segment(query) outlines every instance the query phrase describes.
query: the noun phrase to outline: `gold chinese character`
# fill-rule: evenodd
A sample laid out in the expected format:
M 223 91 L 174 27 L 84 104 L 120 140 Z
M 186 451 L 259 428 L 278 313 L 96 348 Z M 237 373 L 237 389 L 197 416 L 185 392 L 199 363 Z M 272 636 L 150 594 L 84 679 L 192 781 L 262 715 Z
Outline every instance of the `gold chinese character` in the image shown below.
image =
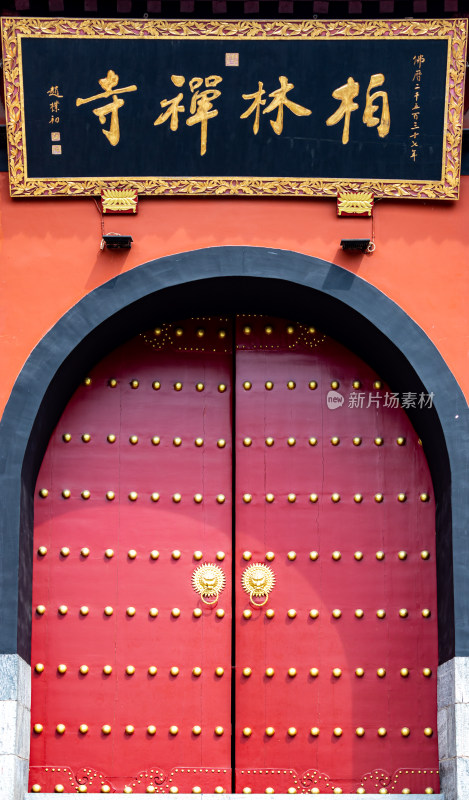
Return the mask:
M 344 117 L 344 127 L 342 135 L 342 143 L 347 144 L 349 140 L 350 118 L 351 112 L 359 108 L 357 103 L 353 102 L 354 98 L 359 94 L 359 84 L 351 77 L 349 77 L 346 84 L 336 89 L 332 92 L 332 97 L 341 101 L 339 108 L 326 121 L 326 126 L 331 126 L 336 124 Z
M 112 102 L 98 108 L 93 109 L 93 113 L 98 117 L 101 124 L 104 125 L 107 114 L 111 114 L 110 130 L 101 130 L 112 146 L 117 145 L 120 139 L 120 134 L 118 114 L 118 109 L 124 105 L 124 100 L 117 97 L 118 94 L 136 91 L 138 86 L 132 85 L 124 88 L 116 89 L 120 77 L 113 70 L 109 70 L 106 77 L 98 80 L 99 84 L 104 91 L 101 93 L 85 99 L 81 98 L 76 98 L 76 106 L 88 103 L 98 99 L 112 97 Z
M 385 79 L 383 73 L 378 73 L 371 76 L 366 95 L 366 103 L 362 121 L 369 127 L 374 127 L 378 125 L 377 131 L 381 139 L 389 133 L 390 127 L 390 117 L 388 95 L 386 91 L 381 91 L 370 94 L 371 90 L 383 84 Z M 378 106 L 372 104 L 381 97 L 382 102 L 381 119 L 374 116 L 375 112 L 378 110 Z
M 425 57 L 421 54 L 417 55 L 414 55 L 413 60 L 413 64 L 418 66 L 420 69 L 425 61 Z
M 54 117 L 54 115 L 52 115 L 49 121 L 49 124 L 57 124 L 60 122 L 60 118 L 57 116 L 58 117 Z
M 59 101 L 55 101 L 50 103 L 50 108 L 52 112 L 58 113 L 60 104 L 59 105 Z
M 308 109 L 286 98 L 287 93 L 294 88 L 294 84 L 288 82 L 287 76 L 279 76 L 280 88 L 269 94 L 273 99 L 271 103 L 263 110 L 263 114 L 268 113 L 278 108 L 277 117 L 275 121 L 270 120 L 270 124 L 277 135 L 281 135 L 283 128 L 283 109 L 284 105 L 297 116 L 309 116 L 312 112 Z
M 221 95 L 221 91 L 214 88 L 222 81 L 222 77 L 217 75 L 212 75 L 205 78 L 205 83 L 206 89 L 199 92 L 198 90 L 202 85 L 204 81 L 201 77 L 193 77 L 189 82 L 190 89 L 193 94 L 191 101 L 190 112 L 192 116 L 186 120 L 186 124 L 190 126 L 201 123 L 201 143 L 200 154 L 205 155 L 207 146 L 207 120 L 218 115 L 218 110 L 213 109 L 212 101 Z
M 250 106 L 240 117 L 242 119 L 246 119 L 255 109 L 255 116 L 253 126 L 253 131 L 256 136 L 259 130 L 260 108 L 261 105 L 265 105 L 266 100 L 261 98 L 265 93 L 263 86 L 263 82 L 258 81 L 258 91 L 251 94 L 243 94 L 242 98 L 246 100 L 253 99 L 253 102 Z
M 184 112 L 185 107 L 179 104 L 183 98 L 183 94 L 181 91 L 176 97 L 169 100 L 165 99 L 160 102 L 161 108 L 168 108 L 164 113 L 160 114 L 154 123 L 155 126 L 162 124 L 169 118 L 171 118 L 170 127 L 171 131 L 177 131 L 179 119 L 178 118 L 179 112 Z M 185 82 L 185 76 L 171 75 L 171 80 L 176 87 L 182 87 Z
M 59 98 L 63 97 L 60 93 L 59 95 L 59 90 L 58 86 L 51 86 L 47 93 L 50 96 L 60 97 Z

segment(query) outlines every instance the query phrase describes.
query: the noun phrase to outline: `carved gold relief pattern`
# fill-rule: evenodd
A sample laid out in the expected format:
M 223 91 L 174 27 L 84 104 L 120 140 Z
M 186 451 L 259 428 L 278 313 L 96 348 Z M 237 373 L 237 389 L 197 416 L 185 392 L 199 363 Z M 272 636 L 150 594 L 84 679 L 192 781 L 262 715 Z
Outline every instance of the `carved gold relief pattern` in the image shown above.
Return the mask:
M 338 215 L 345 214 L 362 214 L 367 213 L 370 217 L 373 207 L 373 194 L 370 192 L 340 192 L 337 203 Z
M 410 788 L 412 793 L 416 793 L 423 792 L 422 783 L 424 783 L 426 788 L 435 782 L 435 776 L 437 779 L 437 789 L 438 791 L 439 775 L 439 770 L 411 767 L 413 768 L 401 768 L 390 774 L 382 769 L 374 769 L 362 776 L 360 786 L 365 789 L 366 793 L 378 793 L 380 789 L 387 789 L 390 794 L 400 794 L 404 788 Z
M 7 122 L 10 192 L 13 196 L 99 195 L 103 188 L 125 189 L 148 195 L 229 195 L 254 196 L 259 195 L 336 196 L 339 191 L 372 191 L 377 197 L 454 200 L 458 198 L 462 125 L 467 21 L 450 19 L 428 20 L 303 21 L 299 22 L 242 20 L 234 22 L 219 20 L 198 21 L 186 20 L 99 20 L 2 18 L 3 55 Z M 241 39 L 256 40 L 293 38 L 304 39 L 340 39 L 346 37 L 358 37 L 367 39 L 428 37 L 447 38 L 449 45 L 446 116 L 445 123 L 443 173 L 441 181 L 382 181 L 278 178 L 200 178 L 82 179 L 31 179 L 27 178 L 24 123 L 24 111 L 22 103 L 19 46 L 22 36 L 46 37 L 75 36 L 96 38 L 135 37 L 144 39 L 173 38 L 178 39 L 223 37 L 225 41 Z
M 68 766 L 30 766 L 30 783 L 40 785 L 43 793 L 53 792 L 56 784 L 61 783 L 66 791 L 75 792 L 80 791 L 79 787 L 86 786 L 87 791 L 91 793 L 103 792 L 102 786 L 109 786 L 110 793 L 122 792 L 126 786 L 131 787 L 134 793 L 148 792 L 147 787 L 152 787 L 156 793 L 168 793 L 172 786 L 180 786 L 179 791 L 187 791 L 197 776 L 205 781 L 213 779 L 213 785 L 230 782 L 229 770 L 209 767 L 203 768 L 180 767 L 172 769 L 169 773 L 155 767 L 142 770 L 132 776 L 116 778 L 103 773 L 93 768 L 82 768 L 75 774 Z M 358 785 L 353 781 L 345 783 L 315 769 L 310 769 L 301 774 L 293 769 L 278 767 L 259 770 L 239 769 L 239 777 L 249 785 L 250 776 L 256 776 L 257 781 L 261 773 L 266 785 L 271 786 L 276 794 L 285 793 L 288 787 L 294 787 L 297 793 L 334 793 L 334 789 L 342 789 L 342 793 L 349 792 L 356 793 L 358 789 L 365 790 L 365 794 L 376 794 L 385 788 L 390 794 L 399 793 L 406 788 L 410 788 L 412 793 L 422 792 L 422 785 L 429 786 L 436 783 L 436 791 L 438 786 L 439 774 L 438 770 L 415 767 L 398 768 L 392 775 L 382 769 L 374 769 L 362 776 Z
M 137 193 L 134 191 L 110 189 L 102 190 L 102 209 L 103 213 L 136 213 L 138 200 Z
M 30 785 L 40 785 L 42 793 L 54 792 L 55 785 L 60 782 L 67 793 L 83 792 L 83 787 L 90 793 L 119 793 L 131 789 L 133 793 L 169 793 L 172 787 L 180 785 L 179 791 L 183 791 L 182 785 L 192 786 L 196 778 L 213 781 L 212 792 L 216 785 L 225 782 L 226 789 L 231 780 L 230 770 L 210 767 L 202 768 L 175 768 L 167 772 L 157 768 L 150 768 L 144 769 L 131 776 L 122 776 L 118 778 L 106 775 L 100 771 L 93 768 L 82 768 L 75 773 L 68 766 L 30 766 Z

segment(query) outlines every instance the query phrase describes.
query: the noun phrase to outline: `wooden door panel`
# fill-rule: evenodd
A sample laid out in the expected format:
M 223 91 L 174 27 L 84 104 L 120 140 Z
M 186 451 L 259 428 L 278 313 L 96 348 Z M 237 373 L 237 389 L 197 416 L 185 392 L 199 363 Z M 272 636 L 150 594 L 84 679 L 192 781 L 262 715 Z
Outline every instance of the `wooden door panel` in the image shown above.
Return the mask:
M 436 733 L 425 735 L 429 728 L 436 732 L 436 610 L 434 510 L 430 479 L 420 444 L 402 409 L 384 407 L 386 388 L 366 365 L 339 345 L 302 326 L 289 326 L 281 320 L 258 317 L 239 318 L 237 327 L 236 384 L 236 783 L 237 791 L 334 791 L 378 790 L 387 787 L 388 791 L 438 789 Z M 272 568 L 277 580 L 264 608 L 253 608 L 246 593 L 238 591 L 245 568 L 257 562 Z M 343 405 L 330 410 L 326 399 L 329 391 L 343 393 Z M 430 560 L 422 560 L 420 550 L 430 550 Z M 352 392 L 364 394 L 364 401 L 351 399 Z M 253 670 L 249 677 L 241 674 L 245 665 Z M 276 672 L 269 678 L 264 671 L 271 666 Z M 422 617 L 422 609 L 430 609 L 431 617 Z M 242 613 L 251 608 L 252 616 L 246 620 Z M 422 669 L 431 668 L 432 674 L 425 678 Z
M 308 327 L 260 317 L 239 317 L 236 328 L 236 451 L 231 450 L 232 382 L 231 324 L 225 319 L 191 320 L 157 329 L 121 347 L 93 369 L 90 384 L 79 387 L 59 422 L 43 462 L 37 486 L 33 604 L 47 606 L 33 620 L 33 663 L 45 666 L 33 674 L 32 724 L 43 724 L 43 731 L 32 733 L 31 783 L 50 791 L 59 783 L 69 791 L 131 788 L 135 791 L 230 791 L 233 766 L 236 792 L 379 791 L 438 789 L 437 755 L 436 726 L 436 614 L 434 506 L 428 470 L 420 444 L 402 409 L 382 406 L 387 387 L 376 385 L 379 378 L 352 353 Z M 193 570 L 207 561 L 222 569 L 227 583 L 216 604 L 209 608 L 192 589 Z M 244 571 L 257 563 L 271 568 L 276 580 L 264 607 L 253 606 L 241 583 Z M 232 458 L 236 465 L 235 552 L 232 562 Z M 343 394 L 343 406 L 330 410 L 326 401 L 329 390 Z M 231 613 L 232 569 L 236 598 L 234 620 Z M 232 623 L 235 627 L 235 660 L 231 652 Z
M 225 319 L 186 322 L 149 333 L 119 348 L 90 372 L 91 382 L 78 388 L 54 432 L 37 483 L 33 604 L 46 606 L 45 614 L 33 614 L 33 664 L 44 665 L 33 673 L 32 723 L 44 728 L 32 732 L 30 784 L 52 792 L 57 784 L 72 792 L 83 786 L 98 792 L 104 784 L 116 792 L 128 786 L 135 792 L 146 792 L 147 786 L 159 791 L 230 788 L 231 754 L 231 459 L 231 333 Z M 214 562 L 224 571 L 227 582 L 216 606 L 208 607 L 192 587 L 193 572 L 203 562 Z M 62 675 L 56 668 L 62 663 L 68 668 Z M 57 612 L 60 605 L 67 605 L 67 614 Z M 202 669 L 201 675 L 192 675 L 194 666 Z M 45 555 L 37 554 L 40 546 L 48 548 Z M 57 732 L 56 725 L 65 725 L 65 732 Z M 59 555 L 65 545 L 70 554 Z

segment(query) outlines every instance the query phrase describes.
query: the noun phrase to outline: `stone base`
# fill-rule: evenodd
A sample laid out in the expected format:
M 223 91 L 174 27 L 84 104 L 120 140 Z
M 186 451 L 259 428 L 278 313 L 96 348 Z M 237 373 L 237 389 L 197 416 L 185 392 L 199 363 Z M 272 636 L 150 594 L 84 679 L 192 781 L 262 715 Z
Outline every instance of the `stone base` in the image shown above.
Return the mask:
M 242 794 L 202 794 L 198 795 L 190 794 L 177 794 L 178 800 L 194 800 L 194 797 L 199 797 L 205 800 L 220 800 L 221 796 L 227 800 L 234 798 L 237 800 L 245 799 L 248 795 Z M 406 800 L 410 797 L 413 800 L 427 800 L 432 797 L 436 800 L 447 800 L 443 794 L 415 794 L 409 795 L 397 794 L 387 795 L 393 798 L 401 798 Z M 356 800 L 360 797 L 366 798 L 366 800 L 382 800 L 384 794 L 371 794 L 359 795 L 355 794 L 340 794 L 341 800 Z M 32 800 L 40 798 L 43 800 L 57 800 L 58 795 L 56 793 L 38 794 L 28 793 L 23 797 L 27 800 Z M 90 800 L 103 800 L 103 794 L 99 793 L 94 793 L 85 795 Z M 272 796 L 277 800 L 291 800 L 292 795 L 288 794 L 276 794 Z M 121 793 L 115 793 L 111 796 L 117 800 L 122 800 L 129 797 L 129 794 Z M 248 796 L 253 800 L 265 800 L 266 794 L 252 794 Z M 77 794 L 64 793 L 59 796 L 65 798 L 76 798 Z M 170 794 L 155 793 L 159 797 L 174 798 L 176 795 Z M 339 795 L 321 793 L 318 797 L 325 797 L 332 798 Z M 138 794 L 137 797 L 142 797 L 142 794 Z
M 0 800 L 23 800 L 28 784 L 30 729 L 31 685 L 31 672 L 30 667 L 19 655 L 3 654 L 0 657 Z
M 439 744 L 440 778 L 441 787 L 445 794 L 446 800 L 466 800 L 469 796 L 469 657 L 456 657 L 438 667 L 438 730 Z

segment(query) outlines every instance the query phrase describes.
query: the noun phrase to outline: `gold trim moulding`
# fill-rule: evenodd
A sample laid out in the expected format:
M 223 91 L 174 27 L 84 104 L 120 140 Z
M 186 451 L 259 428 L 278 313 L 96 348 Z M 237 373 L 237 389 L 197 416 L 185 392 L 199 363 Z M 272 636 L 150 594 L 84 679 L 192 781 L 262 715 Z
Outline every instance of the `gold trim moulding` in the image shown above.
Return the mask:
M 338 193 L 358 191 L 372 192 L 379 197 L 434 200 L 457 200 L 459 195 L 459 168 L 462 142 L 463 86 L 465 72 L 467 24 L 466 19 L 404 20 L 305 20 L 301 21 L 275 20 L 266 21 L 248 20 L 100 20 L 3 17 L 1 21 L 3 44 L 10 189 L 11 196 L 98 196 L 102 190 L 134 192 L 143 195 L 207 195 L 336 197 Z M 21 41 L 24 37 L 36 38 L 145 39 L 201 40 L 206 39 L 258 41 L 302 40 L 391 39 L 424 40 L 430 38 L 447 40 L 448 46 L 446 98 L 443 136 L 443 167 L 440 181 L 364 180 L 328 178 L 259 177 L 247 176 L 122 177 L 116 176 L 103 179 L 85 176 L 56 178 L 28 178 L 22 82 Z
M 97 179 L 89 177 L 79 177 L 56 179 L 31 179 L 18 170 L 10 181 L 10 197 L 99 196 L 103 189 L 125 189 L 141 196 L 234 196 L 253 197 L 258 196 L 295 197 L 328 197 L 334 199 L 344 189 L 349 192 L 368 191 L 381 198 L 425 200 L 459 200 L 459 177 L 454 187 L 435 181 L 410 182 L 406 181 L 369 181 L 322 178 L 312 179 L 283 177 L 279 178 L 239 177 L 196 177 L 170 178 L 153 176 L 138 178 L 114 177 L 106 179 Z

